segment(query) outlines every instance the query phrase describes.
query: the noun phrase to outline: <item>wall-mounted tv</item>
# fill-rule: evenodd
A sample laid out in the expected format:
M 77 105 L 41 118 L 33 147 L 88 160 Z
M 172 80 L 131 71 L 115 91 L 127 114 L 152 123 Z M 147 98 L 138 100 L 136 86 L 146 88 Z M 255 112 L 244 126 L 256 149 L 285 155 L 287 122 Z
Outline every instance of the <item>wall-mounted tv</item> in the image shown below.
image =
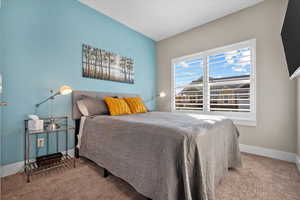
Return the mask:
M 300 0 L 289 0 L 288 6 L 283 25 L 281 35 L 286 57 L 288 68 L 290 79 L 300 76 Z

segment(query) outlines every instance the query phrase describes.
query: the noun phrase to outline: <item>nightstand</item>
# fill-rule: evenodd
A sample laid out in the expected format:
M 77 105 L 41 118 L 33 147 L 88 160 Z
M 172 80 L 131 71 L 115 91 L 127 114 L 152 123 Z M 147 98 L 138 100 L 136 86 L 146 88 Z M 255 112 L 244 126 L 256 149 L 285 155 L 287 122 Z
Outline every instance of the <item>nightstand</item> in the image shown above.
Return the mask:
M 51 118 L 60 126 L 54 130 L 46 130 L 47 124 L 49 124 L 51 120 L 50 118 L 41 118 L 44 122 L 44 129 L 36 131 L 30 130 L 28 128 L 28 120 L 25 120 L 25 124 L 24 151 L 24 166 L 25 164 L 24 170 L 27 177 L 27 182 L 30 182 L 30 178 L 32 175 L 42 173 L 47 171 L 53 169 L 60 167 L 72 167 L 70 166 L 76 167 L 76 161 L 75 157 L 72 157 L 68 151 L 69 149 L 68 139 L 70 132 L 74 130 L 74 128 L 68 125 L 68 119 L 68 116 L 58 117 Z M 55 135 L 56 141 L 56 153 L 62 153 L 62 157 L 58 160 L 51 162 L 51 161 L 46 165 L 39 165 L 36 160 L 31 157 L 30 152 L 33 139 L 38 143 L 38 139 L 41 134 L 46 135 L 45 144 L 46 142 L 46 155 L 50 154 L 49 153 L 49 138 L 51 135 Z M 65 151 L 61 152 L 59 149 L 59 134 L 65 134 Z M 36 144 L 35 150 L 37 155 L 39 150 Z

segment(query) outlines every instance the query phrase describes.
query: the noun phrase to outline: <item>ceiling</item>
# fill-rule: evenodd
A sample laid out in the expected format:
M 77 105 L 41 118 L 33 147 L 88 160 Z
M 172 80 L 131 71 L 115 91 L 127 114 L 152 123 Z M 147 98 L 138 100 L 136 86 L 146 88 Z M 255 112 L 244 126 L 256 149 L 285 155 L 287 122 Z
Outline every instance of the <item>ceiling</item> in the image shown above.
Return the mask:
M 116 20 L 141 33 L 157 41 L 164 39 L 217 19 L 251 6 L 252 6 L 264 0 L 78 0 L 81 2 Z

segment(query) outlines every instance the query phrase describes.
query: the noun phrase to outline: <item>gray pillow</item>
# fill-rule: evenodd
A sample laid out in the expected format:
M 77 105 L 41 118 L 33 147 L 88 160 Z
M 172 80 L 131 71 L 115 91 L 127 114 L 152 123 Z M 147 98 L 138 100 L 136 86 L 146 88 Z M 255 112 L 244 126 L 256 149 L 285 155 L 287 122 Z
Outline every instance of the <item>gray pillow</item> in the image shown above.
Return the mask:
M 77 101 L 77 105 L 82 115 L 87 116 L 102 115 L 109 114 L 107 106 L 103 100 L 102 99 L 98 99 L 85 96 L 84 96 L 82 100 Z

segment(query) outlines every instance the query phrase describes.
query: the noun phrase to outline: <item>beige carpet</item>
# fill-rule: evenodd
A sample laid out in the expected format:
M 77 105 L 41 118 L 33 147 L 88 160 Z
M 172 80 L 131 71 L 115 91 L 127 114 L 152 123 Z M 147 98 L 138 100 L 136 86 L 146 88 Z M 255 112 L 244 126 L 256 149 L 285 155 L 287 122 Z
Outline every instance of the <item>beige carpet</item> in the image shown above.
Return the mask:
M 91 163 L 80 159 L 76 168 L 55 170 L 44 175 L 38 175 L 34 177 L 31 183 L 26 183 L 24 174 L 19 174 L 4 178 L 2 186 L 2 199 L 5 200 L 60 200 L 145 200 L 146 198 L 139 194 L 125 182 L 111 175 L 106 179 L 102 177 L 102 170 Z M 300 176 L 294 164 L 285 162 L 251 155 L 243 154 L 243 160 L 244 168 L 236 170 L 231 170 L 227 176 L 221 182 L 216 191 L 218 200 L 300 200 Z

